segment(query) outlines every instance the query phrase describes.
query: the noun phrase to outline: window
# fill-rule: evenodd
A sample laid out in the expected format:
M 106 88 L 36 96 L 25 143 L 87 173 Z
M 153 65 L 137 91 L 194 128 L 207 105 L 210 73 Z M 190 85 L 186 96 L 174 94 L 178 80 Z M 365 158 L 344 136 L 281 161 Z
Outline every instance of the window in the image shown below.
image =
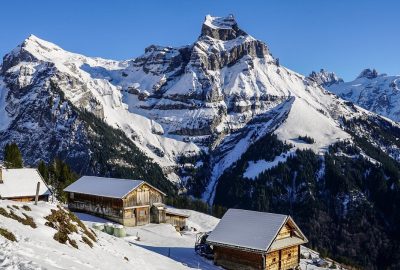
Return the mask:
M 70 199 L 74 199 L 74 193 L 72 191 L 70 194 Z

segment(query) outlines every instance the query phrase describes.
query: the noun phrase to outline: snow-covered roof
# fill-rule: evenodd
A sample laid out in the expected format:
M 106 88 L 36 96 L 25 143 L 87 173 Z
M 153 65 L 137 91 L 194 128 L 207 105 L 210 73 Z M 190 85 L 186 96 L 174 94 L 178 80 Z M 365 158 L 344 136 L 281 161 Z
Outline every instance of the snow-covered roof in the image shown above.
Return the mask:
M 172 215 L 179 216 L 187 218 L 191 215 L 189 215 L 181 213 L 179 213 L 170 208 L 167 208 L 166 213 L 167 214 Z
M 238 209 L 229 209 L 216 227 L 206 240 L 212 244 L 217 244 L 254 250 L 265 252 L 268 251 L 271 245 L 282 227 L 290 217 L 286 215 L 262 212 L 251 211 Z M 302 240 L 301 243 L 307 242 L 306 240 Z
M 37 183 L 40 182 L 39 196 L 42 195 L 49 195 L 50 191 L 44 182 L 41 176 L 37 170 L 32 168 L 23 168 L 19 169 L 1 169 L 2 175 L 2 183 L 0 183 L 0 198 L 7 198 L 30 197 L 36 195 Z
M 145 183 L 152 186 L 146 182 L 142 180 L 133 180 L 127 179 L 111 178 L 91 176 L 84 176 L 79 179 L 64 189 L 64 191 L 84 194 L 91 195 L 101 196 L 105 197 L 122 199 L 123 198 L 132 191 L 139 187 L 141 184 Z M 166 194 L 157 189 L 160 192 L 165 195 Z

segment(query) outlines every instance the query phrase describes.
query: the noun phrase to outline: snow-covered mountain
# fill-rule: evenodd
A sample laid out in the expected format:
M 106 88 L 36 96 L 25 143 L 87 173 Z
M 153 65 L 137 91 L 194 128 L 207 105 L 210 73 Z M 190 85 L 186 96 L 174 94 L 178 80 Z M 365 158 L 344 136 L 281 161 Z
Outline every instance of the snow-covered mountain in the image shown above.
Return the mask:
M 348 100 L 366 109 L 396 121 L 400 121 L 400 75 L 392 76 L 384 74 L 380 74 L 374 69 L 364 69 L 355 80 L 348 82 L 342 82 L 325 86 L 331 91 L 344 99 Z
M 68 52 L 53 44 L 32 35 L 3 58 L 1 69 L 1 94 L 0 110 L 2 117 L 0 128 L 2 145 L 9 141 L 16 141 L 21 145 L 26 162 L 33 165 L 40 159 L 50 160 L 58 155 L 74 163 L 93 159 L 89 135 L 92 131 L 79 115 L 79 111 L 90 112 L 113 128 L 122 130 L 127 138 L 148 157 L 156 162 L 171 181 L 189 180 L 179 168 L 179 162 L 191 157 L 201 164 L 205 160 L 197 160 L 199 156 L 208 156 L 211 169 L 205 183 L 203 198 L 211 202 L 219 176 L 243 154 L 251 143 L 268 133 L 275 132 L 280 140 L 290 142 L 297 148 L 310 148 L 317 152 L 322 152 L 330 145 L 340 140 L 349 139 L 350 135 L 340 127 L 342 118 L 367 117 L 370 113 L 347 104 L 321 87 L 341 80 L 334 75 L 322 71 L 322 76 L 305 77 L 282 66 L 274 59 L 265 43 L 256 39 L 239 28 L 233 16 L 223 17 L 214 17 L 207 15 L 203 24 L 200 36 L 193 44 L 176 48 L 150 45 L 140 57 L 125 61 L 116 61 L 90 57 Z M 299 140 L 299 136 L 311 136 L 315 141 L 312 145 Z M 125 163 L 115 158 L 112 164 Z M 100 170 L 90 169 L 96 173 Z M 85 167 L 81 171 L 89 170 Z
M 340 78 L 333 72 L 329 72 L 323 69 L 322 69 L 318 72 L 312 71 L 308 78 L 316 82 L 317 84 L 326 88 L 327 87 L 344 82 L 342 78 Z
M 310 239 L 317 246 L 345 257 L 351 253 L 352 259 L 360 262 L 361 258 L 357 256 L 360 242 L 356 234 L 354 241 L 342 242 L 335 247 L 325 238 L 328 233 L 341 233 L 344 239 L 353 239 L 351 232 L 344 230 L 337 232 L 330 226 L 335 222 L 347 227 L 349 220 L 359 225 L 366 220 L 387 239 L 391 238 L 392 225 L 396 223 L 396 214 L 389 209 L 381 209 L 380 195 L 371 196 L 377 190 L 391 198 L 398 198 L 399 190 L 397 163 L 400 159 L 400 128 L 397 123 L 367 110 L 373 110 L 395 119 L 398 84 L 397 78 L 380 75 L 373 71 L 366 71 L 353 83 L 344 83 L 334 74 L 323 70 L 306 77 L 284 67 L 272 56 L 267 45 L 241 30 L 233 16 L 223 17 L 206 16 L 198 39 L 190 45 L 175 48 L 152 45 L 146 48 L 144 54 L 134 59 L 123 61 L 116 61 L 90 57 L 70 52 L 32 35 L 4 57 L 0 73 L 0 147 L 11 141 L 18 142 L 27 165 L 36 165 L 40 158 L 50 162 L 55 156 L 65 160 L 81 174 L 92 174 L 144 178 L 164 189 L 174 189 L 168 180 L 180 185 L 187 193 L 210 203 L 216 202 L 227 207 L 241 207 L 264 211 L 279 211 L 296 215 L 306 230 L 316 232 Z M 359 90 L 366 103 L 357 101 L 365 110 L 325 89 L 326 87 L 347 99 Z M 372 242 L 364 253 L 371 252 L 363 263 L 373 265 L 378 259 L 371 247 L 378 247 L 381 242 Z M 360 206 L 377 214 L 347 215 L 353 211 L 359 211 Z M 388 223 L 380 224 L 379 214 L 387 216 Z M 383 187 L 371 187 L 369 183 L 380 183 Z M 344 85 L 351 85 L 352 92 L 345 91 Z M 375 239 L 366 234 L 364 239 Z M 370 85 L 360 89 L 357 85 Z M 320 214 L 327 218 L 320 221 Z

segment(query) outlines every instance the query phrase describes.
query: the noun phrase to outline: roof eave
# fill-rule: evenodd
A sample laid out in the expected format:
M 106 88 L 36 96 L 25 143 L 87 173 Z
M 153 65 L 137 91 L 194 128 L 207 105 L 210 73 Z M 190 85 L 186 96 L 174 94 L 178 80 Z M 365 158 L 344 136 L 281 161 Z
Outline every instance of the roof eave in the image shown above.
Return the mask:
M 240 250 L 245 251 L 262 254 L 265 254 L 269 251 L 266 250 L 250 248 L 249 247 L 237 246 L 223 243 L 210 241 L 207 240 L 207 244 L 208 243 L 212 245 L 218 246 L 231 248 Z
M 108 196 L 96 194 L 91 193 L 91 194 L 78 191 L 68 190 L 64 189 L 63 191 L 65 192 L 74 193 L 86 195 L 95 196 L 103 197 L 107 198 L 118 199 L 123 199 L 123 197 L 118 197 Z

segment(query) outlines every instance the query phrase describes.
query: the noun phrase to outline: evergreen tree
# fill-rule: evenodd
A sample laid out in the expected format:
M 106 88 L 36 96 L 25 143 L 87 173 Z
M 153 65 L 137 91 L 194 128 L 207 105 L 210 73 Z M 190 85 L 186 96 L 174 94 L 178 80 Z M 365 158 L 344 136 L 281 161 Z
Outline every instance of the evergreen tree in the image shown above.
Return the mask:
M 38 170 L 41 175 L 46 182 L 49 180 L 49 173 L 46 163 L 42 160 L 40 160 L 38 164 Z
M 10 144 L 6 144 L 4 151 L 4 162 L 6 167 L 9 168 L 22 168 L 23 166 L 23 162 L 22 155 L 16 143 L 12 143 Z

